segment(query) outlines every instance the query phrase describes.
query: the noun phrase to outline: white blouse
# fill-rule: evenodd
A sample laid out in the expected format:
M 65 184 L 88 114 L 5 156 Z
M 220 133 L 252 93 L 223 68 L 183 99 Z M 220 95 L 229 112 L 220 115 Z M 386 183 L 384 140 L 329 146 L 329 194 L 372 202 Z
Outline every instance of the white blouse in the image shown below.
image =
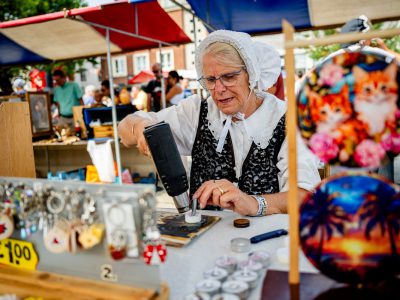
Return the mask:
M 235 169 L 237 178 L 241 177 L 242 166 L 253 141 L 260 147 L 265 149 L 279 121 L 286 111 L 286 102 L 278 99 L 274 96 L 267 93 L 263 93 L 264 100 L 259 108 L 250 116 L 243 121 L 237 121 L 233 122 L 229 130 L 233 145 L 235 160 Z M 157 122 L 164 121 L 169 123 L 179 151 L 183 156 L 190 156 L 196 135 L 199 119 L 201 100 L 196 94 L 182 101 L 176 106 L 172 106 L 158 112 L 145 112 L 141 111 L 134 113 L 133 118 L 137 116 Z M 318 160 L 307 148 L 298 134 L 297 141 L 298 187 L 308 190 L 312 190 L 317 185 L 320 180 L 318 169 Z M 223 127 L 223 123 L 227 116 L 220 111 L 210 96 L 207 100 L 208 104 L 208 113 L 207 118 L 209 123 L 209 127 L 217 142 Z M 279 152 L 277 166 L 279 170 L 278 178 L 281 192 L 288 191 L 288 143 L 286 138 L 283 143 Z

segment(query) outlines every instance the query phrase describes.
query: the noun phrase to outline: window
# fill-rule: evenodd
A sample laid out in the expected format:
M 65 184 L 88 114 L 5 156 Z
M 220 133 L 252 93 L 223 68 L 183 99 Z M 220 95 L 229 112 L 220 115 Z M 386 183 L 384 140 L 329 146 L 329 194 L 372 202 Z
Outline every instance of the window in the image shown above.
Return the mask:
M 150 70 L 149 58 L 149 54 L 147 53 L 139 53 L 133 55 L 133 60 L 134 74 L 138 74 L 139 73 L 143 70 Z
M 162 66 L 163 70 L 169 71 L 175 69 L 174 64 L 174 54 L 172 49 L 167 49 L 169 50 L 163 50 L 162 53 Z M 157 55 L 157 62 L 161 62 L 160 56 L 160 52 L 158 50 Z
M 86 70 L 80 70 L 79 72 L 82 83 L 83 82 L 87 81 Z
M 113 77 L 122 77 L 127 76 L 127 67 L 126 56 L 119 56 L 117 57 L 112 57 L 112 63 L 113 73 Z

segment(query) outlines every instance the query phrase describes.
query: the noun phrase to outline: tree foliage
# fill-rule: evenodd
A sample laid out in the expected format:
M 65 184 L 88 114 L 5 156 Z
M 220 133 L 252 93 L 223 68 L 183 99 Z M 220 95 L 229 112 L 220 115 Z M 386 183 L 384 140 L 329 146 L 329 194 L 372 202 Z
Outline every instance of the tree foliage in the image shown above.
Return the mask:
M 318 46 L 311 46 L 307 49 L 309 49 L 309 55 L 313 60 L 317 61 L 336 51 L 340 49 L 340 44 L 330 44 L 332 45 Z M 302 33 L 302 36 L 308 38 L 319 38 L 331 35 L 340 33 L 340 28 L 335 29 L 311 31 L 306 33 Z M 400 54 L 400 36 L 396 36 L 388 39 L 383 39 L 388 48 Z M 395 28 L 400 27 L 400 22 L 385 22 L 383 23 L 378 23 L 373 25 L 373 30 L 386 29 L 391 28 Z M 373 40 L 371 45 L 374 46 Z
M 44 14 L 61 11 L 65 8 L 69 9 L 87 6 L 86 1 L 82 0 L 18 0 L 6 1 L 0 1 L 0 22 L 19 19 Z M 11 79 L 17 76 L 24 76 L 30 69 L 37 68 L 42 70 L 51 71 L 56 66 L 61 64 L 59 63 L 55 64 L 54 63 L 47 65 L 26 66 L 14 67 L 4 67 L 0 68 L 0 92 L 3 94 L 10 94 L 12 91 Z M 69 76 L 74 73 L 77 69 L 82 69 L 82 67 L 84 60 L 80 59 L 62 63 Z
M 61 11 L 65 8 L 68 9 L 80 7 L 87 5 L 85 1 L 79 0 L 14 0 L 10 1 L 0 1 L 0 22 L 12 20 L 49 13 Z

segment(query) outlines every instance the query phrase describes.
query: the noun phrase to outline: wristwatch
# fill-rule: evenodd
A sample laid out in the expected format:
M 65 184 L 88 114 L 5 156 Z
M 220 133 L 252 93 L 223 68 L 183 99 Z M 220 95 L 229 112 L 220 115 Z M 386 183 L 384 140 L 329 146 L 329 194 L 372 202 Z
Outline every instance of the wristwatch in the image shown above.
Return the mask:
M 255 216 L 267 216 L 268 204 L 266 200 L 263 196 L 257 195 L 251 195 L 258 203 L 258 210 Z

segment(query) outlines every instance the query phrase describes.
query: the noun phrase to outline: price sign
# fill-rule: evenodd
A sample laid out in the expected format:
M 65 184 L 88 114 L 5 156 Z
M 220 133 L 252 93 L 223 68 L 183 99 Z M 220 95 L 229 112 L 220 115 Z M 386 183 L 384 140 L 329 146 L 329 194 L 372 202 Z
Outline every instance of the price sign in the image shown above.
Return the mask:
M 9 265 L 13 267 L 25 269 L 30 270 L 35 270 L 38 262 L 38 257 L 33 245 L 31 242 L 17 240 L 11 239 L 4 239 L 0 241 L 0 264 L 4 264 Z

